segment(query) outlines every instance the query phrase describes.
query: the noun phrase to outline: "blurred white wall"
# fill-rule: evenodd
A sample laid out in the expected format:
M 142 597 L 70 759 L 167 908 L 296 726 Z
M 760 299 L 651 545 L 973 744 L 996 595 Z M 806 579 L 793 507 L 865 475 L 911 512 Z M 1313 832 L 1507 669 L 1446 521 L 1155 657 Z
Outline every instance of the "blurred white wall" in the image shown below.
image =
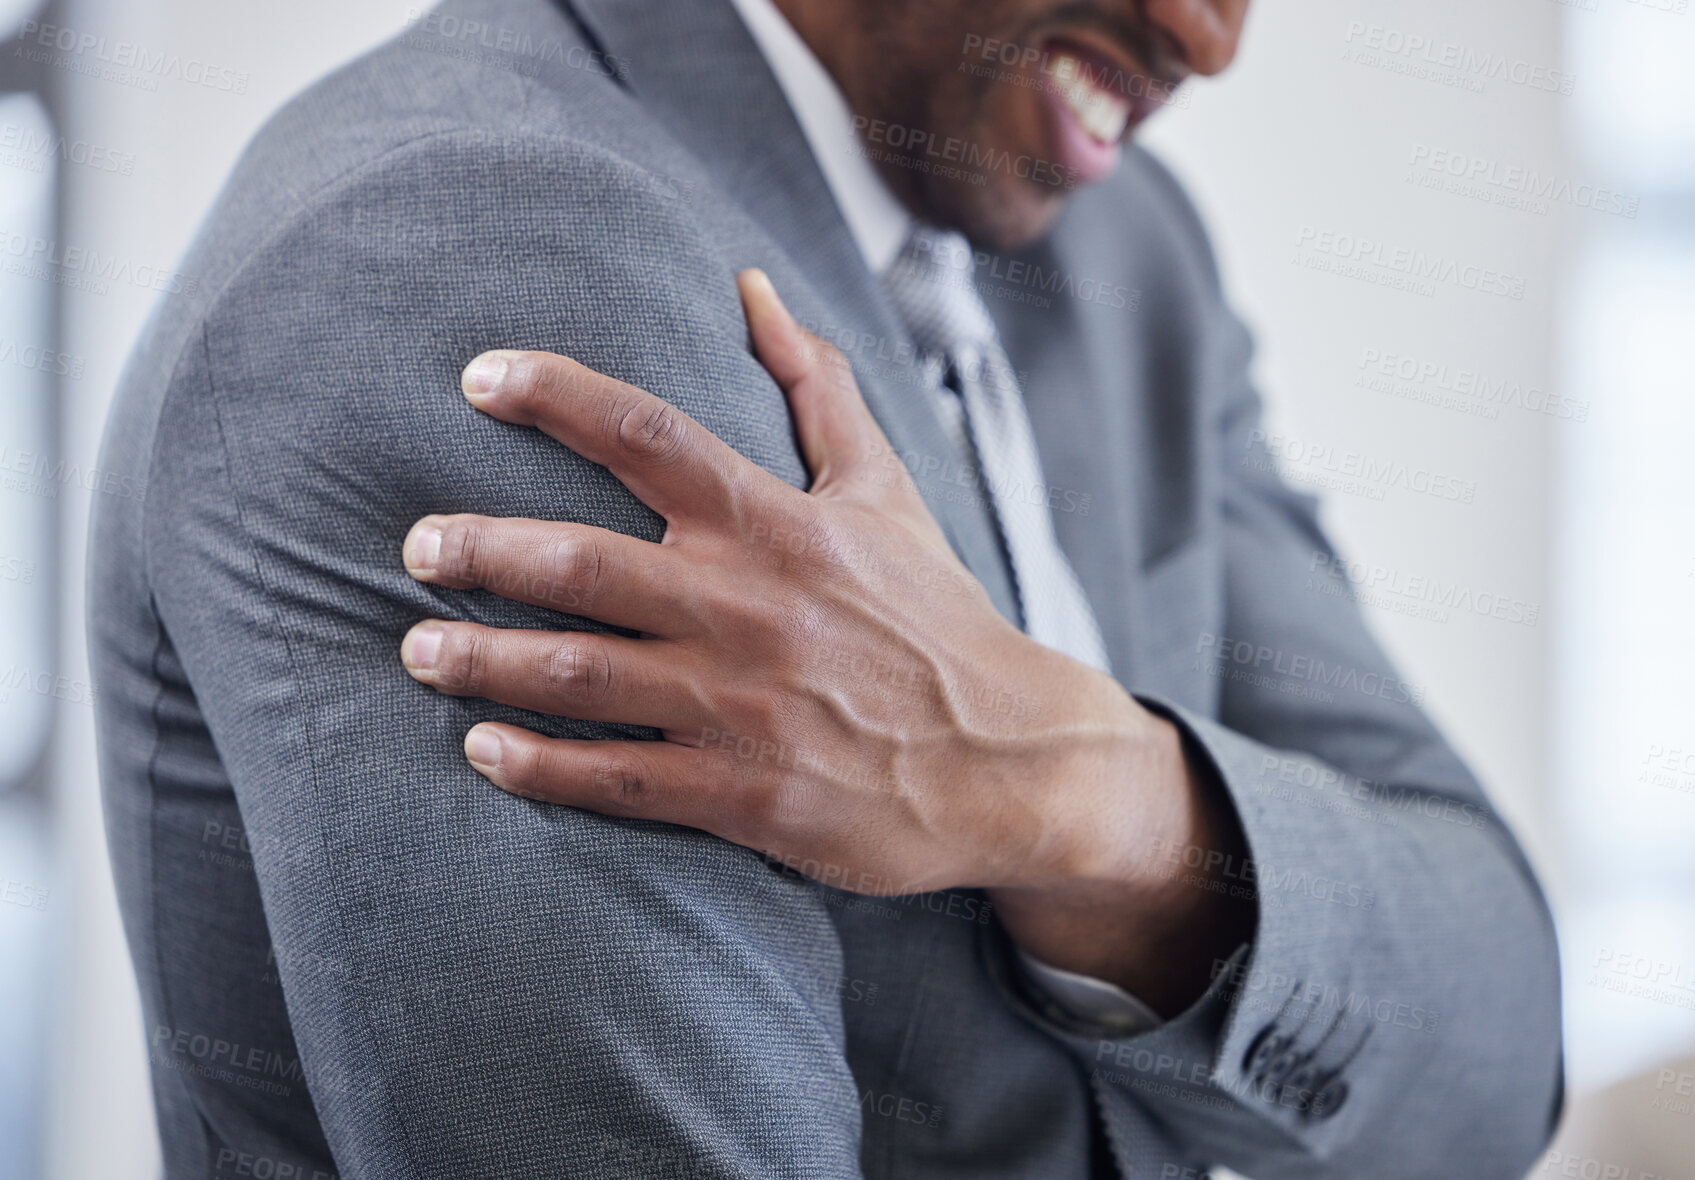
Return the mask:
M 134 159 L 131 175 L 87 167 L 70 169 L 61 239 L 141 264 L 174 267 L 245 142 L 272 112 L 306 84 L 399 30 L 421 3 L 406 0 L 244 0 L 70 0 L 65 26 L 207 63 L 218 77 L 245 78 L 241 95 L 166 77 L 151 90 L 81 75 L 68 75 L 61 133 Z M 64 707 L 56 737 L 54 785 L 59 827 L 56 909 L 62 917 L 46 1169 L 48 1180 L 145 1180 L 158 1172 L 138 999 L 115 908 L 99 813 L 90 710 Z M 126 356 L 156 298 L 152 291 L 113 283 L 107 293 L 65 292 L 62 349 L 87 361 L 81 380 L 62 383 L 65 459 L 92 468 L 107 404 Z M 71 494 L 64 504 L 64 669 L 87 678 L 82 613 L 87 496 Z
M 1315 0 L 1298 6 L 1252 6 L 1240 58 L 1223 79 L 1191 85 L 1190 106 L 1161 114 L 1147 140 L 1189 182 L 1212 228 L 1228 284 L 1259 338 L 1259 370 L 1289 475 L 1325 496 L 1325 519 L 1347 556 L 1379 571 L 1357 570 L 1368 617 L 1430 709 L 1475 766 L 1541 865 L 1554 853 L 1545 791 L 1550 416 L 1447 391 L 1464 371 L 1543 390 L 1558 389 L 1552 352 L 1563 214 L 1532 215 L 1420 185 L 1437 153 L 1453 153 L 1558 172 L 1568 99 L 1490 77 L 1480 91 L 1397 72 L 1407 62 L 1370 44 L 1419 37 L 1558 69 L 1560 8 L 1545 1 L 1487 5 L 1439 0 L 1412 8 L 1386 0 Z M 1440 491 L 1427 494 L 1371 479 L 1327 487 L 1347 456 L 1428 473 Z M 1398 250 L 1453 264 L 1453 277 L 1399 290 Z M 1466 288 L 1467 267 L 1511 277 L 1518 298 Z M 1474 591 L 1458 608 L 1422 597 L 1418 579 Z M 1508 619 L 1492 617 L 1496 598 L 1507 600 Z
M 1554 666 L 1553 748 L 1563 779 L 1557 801 L 1569 851 L 1559 883 L 1572 1073 L 1580 1095 L 1559 1146 L 1569 1156 L 1671 1177 L 1695 1174 L 1695 805 L 1695 683 L 1688 671 L 1695 644 L 1695 516 L 1688 475 L 1695 423 L 1695 363 L 1688 336 L 1695 319 L 1695 18 L 1685 0 L 1653 0 L 1570 12 L 1571 67 L 1585 78 L 1573 121 L 1573 153 L 1584 172 L 1642 198 L 1638 217 L 1587 219 L 1571 251 L 1561 355 L 1573 389 L 1597 406 L 1592 429 L 1561 436 L 1555 581 L 1570 609 Z
M 1386 0 L 1318 0 L 1298 6 L 1261 2 L 1237 67 L 1157 118 L 1148 138 L 1191 184 L 1215 231 L 1229 285 L 1261 338 L 1260 370 L 1291 475 L 1309 483 L 1337 482 L 1331 469 L 1349 453 L 1435 478 L 1445 495 L 1367 479 L 1328 493 L 1327 519 L 1347 551 L 1366 565 L 1372 621 L 1434 712 L 1484 776 L 1560 901 L 1581 843 L 1556 805 L 1550 680 L 1563 631 L 1588 604 L 1558 591 L 1549 574 L 1559 492 L 1556 458 L 1599 434 L 1599 412 L 1578 423 L 1556 331 L 1569 242 L 1611 214 L 1560 202 L 1515 208 L 1497 180 L 1452 185 L 1455 156 L 1500 178 L 1516 167 L 1578 179 L 1561 143 L 1588 77 L 1559 94 L 1564 23 L 1639 20 L 1650 14 L 1625 0 L 1576 0 L 1585 10 L 1547 0 L 1437 0 L 1412 8 Z M 63 133 L 134 156 L 131 176 L 72 168 L 62 239 L 164 267 L 176 260 L 244 141 L 273 108 L 311 79 L 402 26 L 413 0 L 71 0 L 67 24 L 193 56 L 247 76 L 243 96 L 165 81 L 153 92 L 71 77 Z M 64 709 L 55 747 L 61 934 L 48 1174 L 54 1180 L 124 1180 L 156 1171 L 137 1004 L 113 905 L 100 828 L 88 710 Z M 148 292 L 115 287 L 106 295 L 66 292 L 63 350 L 88 361 L 82 380 L 64 383 L 67 459 L 91 465 L 110 388 L 152 302 Z M 1433 76 L 1406 47 L 1415 39 L 1507 61 L 1500 76 Z M 80 603 L 86 501 L 65 505 L 66 601 Z M 86 677 L 82 620 L 70 611 L 63 636 L 65 670 Z M 1437 277 L 1409 291 L 1392 286 L 1413 251 L 1438 264 Z M 1464 592 L 1460 605 L 1434 606 L 1411 587 L 1431 582 Z M 1663 1141 L 1695 1124 L 1648 1120 Z
M 1337 451 L 1422 468 L 1476 484 L 1469 505 L 1430 496 L 1327 494 L 1326 520 L 1345 550 L 1384 580 L 1364 586 L 1367 614 L 1431 710 L 1480 772 L 1544 878 L 1561 929 L 1570 1097 L 1566 1128 L 1535 1174 L 1685 1180 L 1695 1175 L 1695 727 L 1695 514 L 1687 476 L 1695 426 L 1695 358 L 1686 341 L 1695 319 L 1695 16 L 1681 0 L 1523 0 L 1485 5 L 1443 0 L 1412 7 L 1386 0 L 1317 0 L 1297 9 L 1258 5 L 1238 65 L 1224 81 L 1201 87 L 1149 137 L 1195 188 L 1220 245 L 1228 283 L 1260 334 L 1262 375 L 1294 479 L 1323 479 Z M 1505 600 L 1506 617 L 1451 609 L 1443 622 L 1419 616 L 1415 577 Z M 1460 281 L 1399 290 L 1398 250 L 1456 262 Z M 1464 285 L 1465 266 L 1498 272 L 1523 298 L 1485 294 Z

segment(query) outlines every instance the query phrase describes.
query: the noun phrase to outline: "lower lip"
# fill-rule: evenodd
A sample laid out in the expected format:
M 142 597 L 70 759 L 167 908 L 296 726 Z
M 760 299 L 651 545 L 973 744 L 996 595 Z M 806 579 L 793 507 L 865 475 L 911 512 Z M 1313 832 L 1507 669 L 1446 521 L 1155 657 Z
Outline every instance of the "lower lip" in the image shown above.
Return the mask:
M 1080 185 L 1093 184 L 1109 175 L 1117 168 L 1121 155 L 1121 147 L 1119 143 L 1104 144 L 1085 131 L 1065 99 L 1051 90 L 1045 90 L 1051 160 L 1064 179 Z
M 1041 88 L 1048 122 L 1049 162 L 1064 173 L 1066 179 L 1082 185 L 1090 185 L 1111 175 L 1124 151 L 1124 135 L 1106 145 L 1087 133 L 1049 74 L 1042 70 L 1042 79 L 1050 84 Z M 1081 45 L 1052 40 L 1042 47 L 1042 59 L 1050 62 L 1058 53 L 1070 54 L 1108 76 L 1113 76 L 1118 66 Z M 1128 132 L 1149 115 L 1146 104 L 1132 98 Z
M 1110 175 L 1118 166 L 1122 152 L 1121 141 L 1104 144 L 1086 131 L 1050 76 L 1044 72 L 1040 75 L 1048 84 L 1041 87 L 1049 140 L 1050 162 L 1061 172 L 1063 179 L 1079 185 L 1093 184 Z M 1045 45 L 1045 57 L 1059 52 L 1078 54 L 1071 46 Z M 1133 106 L 1129 124 L 1134 127 L 1142 113 Z

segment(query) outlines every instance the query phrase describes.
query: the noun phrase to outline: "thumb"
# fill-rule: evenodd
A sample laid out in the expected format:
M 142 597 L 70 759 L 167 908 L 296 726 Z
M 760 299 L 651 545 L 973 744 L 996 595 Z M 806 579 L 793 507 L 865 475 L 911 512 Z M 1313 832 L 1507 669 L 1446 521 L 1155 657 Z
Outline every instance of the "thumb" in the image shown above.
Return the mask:
M 763 270 L 751 269 L 739 273 L 737 281 L 751 333 L 755 355 L 787 395 L 805 460 L 813 474 L 812 493 L 819 494 L 893 452 L 865 403 L 845 357 L 838 350 L 802 328 L 787 311 Z

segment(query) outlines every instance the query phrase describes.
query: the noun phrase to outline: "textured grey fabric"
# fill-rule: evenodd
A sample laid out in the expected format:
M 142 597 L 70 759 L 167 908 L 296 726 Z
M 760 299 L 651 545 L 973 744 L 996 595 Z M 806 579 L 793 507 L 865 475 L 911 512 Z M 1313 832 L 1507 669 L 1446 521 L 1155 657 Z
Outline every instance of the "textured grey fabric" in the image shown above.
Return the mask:
M 396 659 L 401 634 L 427 613 L 511 626 L 585 625 L 492 596 L 431 590 L 403 574 L 398 547 L 410 523 L 431 510 L 582 520 L 653 538 L 660 522 L 604 473 L 536 434 L 477 415 L 456 392 L 460 366 L 488 346 L 551 348 L 669 398 L 782 479 L 805 482 L 780 393 L 749 355 L 732 274 L 763 265 L 801 318 L 844 347 L 878 416 L 961 554 L 1009 617 L 1015 607 L 985 499 L 923 396 L 906 335 L 859 257 L 772 79 L 724 0 L 453 0 L 436 19 L 318 85 L 276 117 L 246 153 L 185 264 L 197 293 L 165 300 L 130 363 L 101 461 L 146 496 L 101 496 L 93 519 L 91 629 L 109 840 L 143 997 L 168 1176 L 519 1177 L 921 1177 L 1044 1180 L 1222 1162 L 1257 1177 L 1512 1176 L 1547 1136 L 1559 1095 L 1558 1000 L 1551 926 L 1530 872 L 1463 767 L 1422 717 L 1327 568 L 1310 501 L 1279 483 L 1258 446 L 1246 335 L 1224 307 L 1203 233 L 1171 179 L 1139 151 L 1112 181 L 1078 196 L 1051 240 L 1017 260 L 1052 302 L 989 298 L 1026 397 L 1049 481 L 1065 490 L 1054 525 L 1095 610 L 1120 681 L 1181 721 L 1224 778 L 1253 848 L 1263 903 L 1254 943 L 1195 1008 L 1155 1032 L 1100 1042 L 1020 994 L 987 903 L 969 891 L 870 902 L 813 885 L 749 852 L 694 832 L 533 804 L 496 792 L 466 767 L 458 742 L 475 719 L 506 717 L 564 736 L 609 730 L 439 695 L 410 681 Z M 1100 1125 L 1114 1159 L 1090 1153 Z

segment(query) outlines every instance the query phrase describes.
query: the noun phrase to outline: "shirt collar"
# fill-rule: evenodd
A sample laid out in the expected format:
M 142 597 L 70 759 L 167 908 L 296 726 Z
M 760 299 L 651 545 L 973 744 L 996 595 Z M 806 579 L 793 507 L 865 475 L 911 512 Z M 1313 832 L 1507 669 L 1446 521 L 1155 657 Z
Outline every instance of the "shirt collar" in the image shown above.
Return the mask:
M 883 181 L 855 133 L 851 108 L 829 72 L 771 0 L 731 0 L 783 91 L 863 258 L 873 274 L 883 275 L 900 255 L 913 219 Z

